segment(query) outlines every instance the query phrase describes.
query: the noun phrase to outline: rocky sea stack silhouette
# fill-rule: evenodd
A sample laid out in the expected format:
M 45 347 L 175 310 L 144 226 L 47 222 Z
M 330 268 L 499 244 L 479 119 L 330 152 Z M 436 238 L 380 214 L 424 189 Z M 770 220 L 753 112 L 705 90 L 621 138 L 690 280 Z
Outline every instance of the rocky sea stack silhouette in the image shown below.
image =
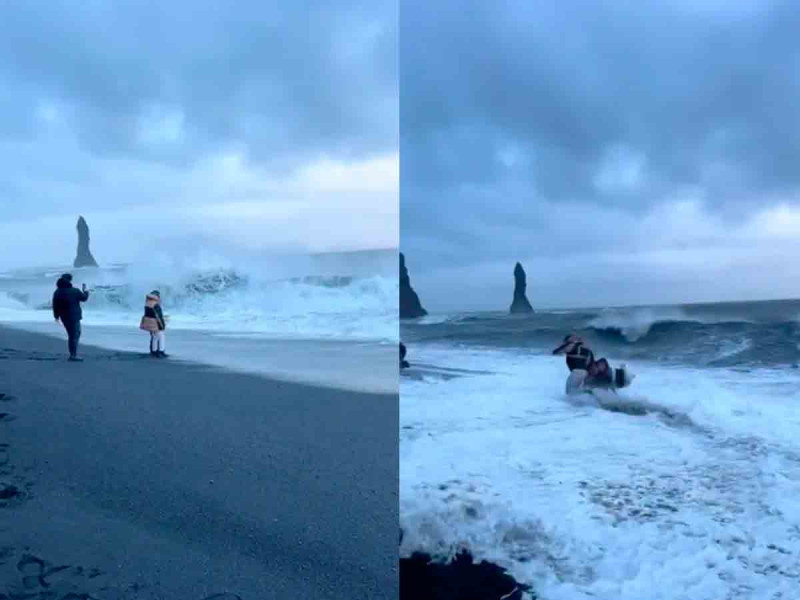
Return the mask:
M 517 262 L 514 269 L 515 286 L 513 300 L 510 310 L 511 313 L 530 313 L 534 312 L 532 307 L 526 296 L 526 274 L 521 264 Z
M 400 252 L 400 307 L 399 307 L 401 319 L 415 318 L 427 315 L 427 311 L 422 306 L 418 296 L 411 286 L 407 268 L 406 268 L 404 255 Z
M 84 218 L 80 216 L 77 223 L 78 241 L 77 254 L 73 264 L 75 268 L 84 267 L 96 267 L 99 265 L 91 253 L 89 245 L 90 239 L 89 228 Z

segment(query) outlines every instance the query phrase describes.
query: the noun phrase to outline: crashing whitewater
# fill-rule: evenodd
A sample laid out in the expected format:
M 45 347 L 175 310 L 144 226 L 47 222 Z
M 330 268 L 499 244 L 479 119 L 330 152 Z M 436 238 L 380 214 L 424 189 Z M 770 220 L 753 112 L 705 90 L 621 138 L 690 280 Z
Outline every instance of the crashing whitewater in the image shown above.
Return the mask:
M 794 331 L 789 320 L 737 322 L 726 314 L 712 323 L 653 322 L 631 342 L 619 327 L 634 323 L 629 315 L 564 315 L 564 326 L 592 323 L 593 348 L 613 359 L 620 355 L 636 367 L 637 384 L 613 397 L 567 396 L 564 391 L 566 372 L 563 358 L 548 356 L 548 339 L 556 346 L 561 327 L 547 327 L 556 317 L 544 316 L 521 323 L 507 318 L 460 318 L 461 325 L 435 318 L 404 328 L 403 338 L 409 345 L 410 375 L 401 379 L 400 457 L 402 556 L 419 550 L 446 558 L 462 548 L 504 567 L 519 581 L 531 585 L 539 597 L 550 599 L 708 599 L 794 598 L 800 586 L 800 446 L 796 433 L 800 427 L 800 371 L 792 366 L 797 346 L 789 338 L 774 339 L 778 332 Z M 678 351 L 686 336 L 682 326 L 716 341 L 714 360 L 695 361 L 692 350 Z M 794 347 L 774 351 L 770 364 L 751 360 L 750 349 L 790 344 Z M 508 328 L 518 331 L 528 326 L 528 334 L 508 343 Z
M 245 333 L 277 338 L 356 340 L 391 342 L 397 341 L 396 311 L 397 281 L 386 273 L 377 272 L 340 275 L 314 274 L 291 277 L 269 271 L 226 266 L 161 272 L 131 265 L 74 271 L 76 283 L 87 282 L 93 294 L 85 309 L 86 323 L 114 326 L 136 326 L 141 315 L 145 294 L 152 289 L 159 289 L 170 318 L 170 328 L 233 333 Z M 40 269 L 7 274 L 0 278 L 0 320 L 8 322 L 44 321 L 52 319 L 49 310 L 53 284 L 62 269 Z

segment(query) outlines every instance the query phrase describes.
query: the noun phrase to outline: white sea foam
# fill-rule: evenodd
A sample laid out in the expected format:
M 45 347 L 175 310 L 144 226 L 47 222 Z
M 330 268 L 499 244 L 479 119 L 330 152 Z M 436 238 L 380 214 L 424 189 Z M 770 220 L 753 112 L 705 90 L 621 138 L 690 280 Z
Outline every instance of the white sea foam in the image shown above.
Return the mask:
M 143 312 L 145 294 L 156 287 L 161 291 L 164 309 L 170 318 L 169 328 L 234 333 L 258 334 L 265 337 L 396 342 L 398 338 L 397 319 L 398 284 L 394 270 L 380 269 L 348 271 L 345 259 L 333 267 L 346 269 L 334 275 L 315 269 L 311 259 L 242 264 L 215 256 L 194 256 L 183 261 L 154 255 L 147 263 L 88 270 L 74 270 L 76 284 L 86 283 L 94 290 L 89 302 L 84 305 L 84 321 L 92 324 L 136 327 Z M 55 277 L 65 269 L 49 268 L 9 274 L 0 284 L 0 321 L 41 322 L 52 320 L 49 304 Z
M 490 350 L 458 350 L 441 346 L 417 345 L 409 349 L 409 361 L 493 373 L 447 378 L 423 377 L 401 380 L 400 486 L 403 553 L 419 550 L 445 554 L 457 546 L 466 546 L 478 557 L 498 562 L 549 600 L 584 598 L 624 600 L 659 599 L 794 598 L 800 582 L 800 442 L 796 436 L 800 426 L 800 374 L 796 371 L 763 370 L 748 373 L 630 364 L 638 376 L 634 386 L 606 405 L 590 397 L 577 401 L 563 396 L 566 369 L 561 359 Z
M 452 318 L 451 316 L 444 314 L 436 314 L 434 315 L 427 315 L 416 320 L 416 323 L 423 325 L 432 325 L 445 323 L 451 320 Z
M 607 309 L 589 322 L 589 326 L 599 329 L 612 329 L 620 331 L 629 341 L 635 342 L 645 336 L 656 323 L 665 322 L 687 321 L 692 320 L 678 307 L 657 308 L 653 307 L 641 307 L 643 308 Z

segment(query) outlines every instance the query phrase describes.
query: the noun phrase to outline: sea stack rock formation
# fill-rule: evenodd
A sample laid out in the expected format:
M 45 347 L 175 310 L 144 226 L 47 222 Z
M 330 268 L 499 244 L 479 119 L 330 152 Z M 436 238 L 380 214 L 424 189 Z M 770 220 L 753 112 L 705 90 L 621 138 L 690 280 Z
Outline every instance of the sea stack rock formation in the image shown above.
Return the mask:
M 515 284 L 513 300 L 510 310 L 511 313 L 532 313 L 533 309 L 526 296 L 526 274 L 521 264 L 517 261 L 514 271 Z
M 74 261 L 74 267 L 97 267 L 98 265 L 91 252 L 89 246 L 90 238 L 88 225 L 82 215 L 78 220 L 77 224 L 78 238 L 78 245 L 76 257 Z
M 400 307 L 399 307 L 401 319 L 415 318 L 427 315 L 427 311 L 423 308 L 417 295 L 411 286 L 407 268 L 406 269 L 404 255 L 400 252 Z

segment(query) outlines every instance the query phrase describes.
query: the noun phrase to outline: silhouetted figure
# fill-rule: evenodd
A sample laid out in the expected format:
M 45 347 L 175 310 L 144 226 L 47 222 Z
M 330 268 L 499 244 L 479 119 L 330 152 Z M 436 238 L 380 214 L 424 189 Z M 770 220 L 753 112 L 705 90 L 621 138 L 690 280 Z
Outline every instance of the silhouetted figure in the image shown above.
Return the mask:
M 400 341 L 400 368 L 402 369 L 410 367 L 410 364 L 405 359 L 407 351 L 406 346 Z
M 57 282 L 57 288 L 53 295 L 52 304 L 54 318 L 57 322 L 60 320 L 68 335 L 69 361 L 81 361 L 77 354 L 81 331 L 82 310 L 81 303 L 88 300 L 89 294 L 84 283 L 81 290 L 75 289 L 72 285 L 72 275 L 67 273 L 62 275 Z

